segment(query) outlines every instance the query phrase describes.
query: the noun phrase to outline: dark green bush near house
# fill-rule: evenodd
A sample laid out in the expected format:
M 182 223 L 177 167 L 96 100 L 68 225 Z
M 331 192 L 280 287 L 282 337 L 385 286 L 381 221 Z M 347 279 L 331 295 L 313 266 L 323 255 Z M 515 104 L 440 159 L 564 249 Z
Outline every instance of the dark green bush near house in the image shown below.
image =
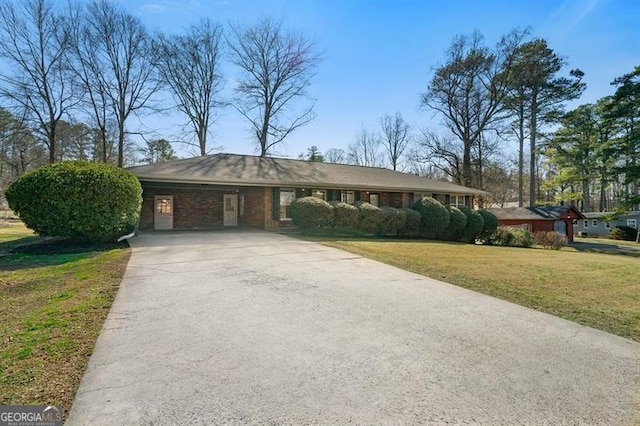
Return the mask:
M 462 213 L 466 215 L 467 221 L 465 227 L 460 234 L 459 240 L 463 242 L 470 243 L 474 243 L 479 236 L 482 232 L 484 225 L 484 220 L 480 213 L 465 206 L 460 206 L 459 208 Z
M 616 240 L 632 241 L 636 241 L 637 230 L 631 227 L 627 226 L 619 226 L 611 230 L 608 238 Z
M 530 231 L 521 228 L 509 227 L 498 227 L 495 232 L 486 239 L 483 243 L 498 246 L 530 248 L 533 244 L 533 236 Z
M 482 231 L 478 237 L 480 240 L 484 240 L 494 233 L 498 227 L 498 218 L 492 213 L 486 210 L 479 210 L 478 212 L 482 217 L 484 221 L 484 225 Z
M 413 206 L 413 209 L 420 213 L 421 219 L 420 231 L 422 236 L 429 239 L 434 239 L 445 230 L 449 223 L 449 214 L 446 208 L 439 202 L 433 198 L 429 197 L 426 197 L 415 202 Z
M 444 230 L 443 232 L 438 235 L 439 239 L 450 241 L 454 241 L 459 239 L 466 226 L 467 222 L 467 217 L 461 210 L 454 206 L 445 206 L 449 213 L 450 219 L 448 226 Z
M 398 235 L 405 237 L 416 237 L 420 235 L 421 216 L 420 213 L 415 210 L 408 208 L 403 208 L 399 210 L 404 213 L 405 217 L 405 222 L 403 227 L 398 230 Z
M 294 225 L 299 229 L 303 231 L 325 230 L 332 227 L 334 223 L 334 212 L 332 206 L 325 201 L 319 198 L 310 196 L 296 199 L 290 206 L 290 214 Z
M 110 241 L 134 231 L 138 222 L 142 199 L 142 190 L 138 179 L 131 173 L 111 165 L 85 162 L 65 162 L 44 166 L 22 176 L 8 188 L 5 194 L 10 207 L 30 229 L 41 235 L 84 239 L 95 242 Z
M 340 233 L 354 233 L 357 231 L 359 222 L 359 211 L 357 207 L 343 202 L 335 201 L 330 203 L 333 208 L 334 220 L 334 231 Z
M 381 209 L 367 202 L 361 202 L 357 204 L 360 215 L 359 224 L 358 228 L 361 233 L 378 235 L 382 232 L 385 216 Z
M 399 235 L 400 230 L 404 228 L 406 221 L 406 213 L 404 210 L 392 207 L 384 207 L 380 209 L 384 213 L 384 218 L 382 228 L 382 234 L 384 235 L 395 236 Z
M 546 249 L 551 249 L 558 250 L 568 244 L 568 239 L 566 235 L 551 231 L 543 231 L 534 233 L 534 244 L 539 245 Z

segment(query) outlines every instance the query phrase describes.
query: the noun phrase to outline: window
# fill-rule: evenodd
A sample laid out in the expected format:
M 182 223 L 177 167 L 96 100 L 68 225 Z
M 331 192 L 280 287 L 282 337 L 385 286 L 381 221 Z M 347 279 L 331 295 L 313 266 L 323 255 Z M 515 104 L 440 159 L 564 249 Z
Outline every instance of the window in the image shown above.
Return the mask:
M 606 229 L 610 229 L 611 227 L 611 223 L 609 222 L 605 222 L 605 227 Z
M 172 212 L 172 200 L 169 198 L 160 198 L 156 200 L 156 208 L 158 213 L 165 214 L 171 214 Z
M 584 228 L 588 228 L 589 226 L 589 222 L 588 220 L 584 220 Z
M 370 204 L 371 204 L 377 207 L 380 207 L 380 194 L 378 193 L 370 193 Z
M 280 189 L 280 220 L 285 221 L 291 221 L 290 210 L 290 205 L 294 202 L 295 198 L 295 190 L 289 189 Z
M 448 203 L 452 206 L 456 206 L 457 207 L 466 205 L 465 204 L 465 196 L 463 195 L 457 195 L 454 194 L 450 195 L 450 203 Z
M 341 194 L 341 201 L 349 204 L 353 204 L 355 201 L 355 192 L 353 191 L 342 191 Z
M 324 190 L 312 190 L 312 196 L 323 200 L 326 200 L 326 191 Z
M 577 219 L 573 219 L 572 223 L 575 227 L 576 226 L 578 225 L 578 221 Z
M 637 224 L 636 219 L 627 219 L 627 226 L 634 228 L 636 228 Z
M 595 227 L 599 226 L 598 225 L 598 221 L 597 219 L 593 219 L 592 221 L 592 225 Z

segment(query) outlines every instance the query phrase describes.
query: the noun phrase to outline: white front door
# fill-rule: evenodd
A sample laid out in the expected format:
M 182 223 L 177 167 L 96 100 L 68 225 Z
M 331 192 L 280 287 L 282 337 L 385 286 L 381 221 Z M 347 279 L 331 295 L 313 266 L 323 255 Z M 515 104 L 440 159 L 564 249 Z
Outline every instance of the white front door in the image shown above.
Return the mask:
M 173 196 L 167 196 L 159 195 L 154 197 L 154 229 L 158 230 L 162 230 L 173 229 Z
M 237 194 L 224 194 L 223 199 L 223 226 L 237 226 L 238 222 L 238 198 Z

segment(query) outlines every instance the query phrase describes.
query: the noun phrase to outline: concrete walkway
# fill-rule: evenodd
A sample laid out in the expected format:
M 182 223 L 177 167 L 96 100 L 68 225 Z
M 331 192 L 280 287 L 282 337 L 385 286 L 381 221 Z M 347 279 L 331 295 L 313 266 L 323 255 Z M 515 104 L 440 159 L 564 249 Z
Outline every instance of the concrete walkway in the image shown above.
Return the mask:
M 632 424 L 640 422 L 640 347 L 638 343 L 404 271 L 342 251 L 272 233 L 248 232 L 147 233 L 130 240 L 134 253 L 75 400 L 67 425 L 335 424 Z

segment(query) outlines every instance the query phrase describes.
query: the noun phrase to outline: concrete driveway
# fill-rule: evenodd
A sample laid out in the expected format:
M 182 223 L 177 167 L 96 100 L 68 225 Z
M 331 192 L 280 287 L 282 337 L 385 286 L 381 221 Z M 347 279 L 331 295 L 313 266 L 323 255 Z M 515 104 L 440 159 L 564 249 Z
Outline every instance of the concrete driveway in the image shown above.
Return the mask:
M 615 336 L 314 243 L 266 232 L 234 232 L 147 233 L 130 240 L 134 253 L 71 410 L 68 425 L 105 424 L 348 424 L 632 424 L 640 421 L 640 344 Z

